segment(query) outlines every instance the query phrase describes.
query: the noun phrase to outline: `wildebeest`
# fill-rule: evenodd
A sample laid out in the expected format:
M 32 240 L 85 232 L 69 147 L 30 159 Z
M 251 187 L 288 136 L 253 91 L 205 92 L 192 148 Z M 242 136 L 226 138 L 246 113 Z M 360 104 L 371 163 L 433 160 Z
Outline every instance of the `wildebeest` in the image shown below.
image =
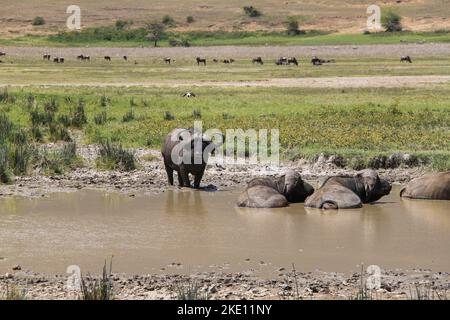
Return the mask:
M 64 63 L 65 61 L 65 59 L 63 58 L 59 58 L 59 63 Z
M 166 64 L 171 64 L 172 59 L 169 57 L 167 57 L 163 59 Z
M 191 187 L 189 174 L 194 175 L 194 188 L 200 188 L 200 183 L 204 173 L 210 153 L 214 151 L 219 145 L 214 143 L 208 138 L 203 135 L 200 131 L 191 128 L 189 129 L 175 129 L 166 136 L 161 151 L 170 186 L 174 184 L 173 177 L 173 171 L 177 172 L 180 187 Z
M 0 52 L 0 56 L 6 56 L 6 52 Z
M 298 60 L 294 57 L 290 57 L 292 58 L 289 58 L 287 62 L 290 66 L 290 64 L 296 64 L 294 65 L 298 66 Z
M 185 93 L 181 96 L 189 98 L 192 97 L 196 97 L 196 95 L 192 92 L 187 92 Z
M 197 66 L 198 64 L 199 66 L 202 62 L 206 67 L 206 58 L 204 58 L 196 57 Z
M 111 57 L 109 56 L 104 56 L 104 60 L 109 61 L 111 61 Z
M 213 59 L 214 64 L 215 63 L 218 63 L 219 62 L 218 59 Z
M 333 59 L 324 60 L 326 59 L 320 59 L 316 56 L 314 56 L 311 61 L 312 64 L 315 65 L 321 65 L 325 63 L 335 63 L 335 60 Z
M 86 61 L 90 61 L 90 56 L 88 55 L 84 55 L 82 54 L 78 56 L 77 57 L 78 60 Z
M 124 54 L 123 58 L 126 62 L 128 59 L 129 58 L 125 55 Z
M 55 57 L 53 60 L 53 62 L 58 63 L 59 63 L 59 57 Z
M 443 172 L 428 174 L 410 181 L 408 185 L 400 191 L 400 196 L 406 198 L 428 200 L 450 200 L 450 171 L 446 171 L 448 172 Z
M 221 61 L 226 64 L 230 64 L 234 62 L 236 60 L 232 59 L 225 59 Z
M 253 64 L 259 64 L 263 65 L 264 64 L 262 58 L 260 57 L 256 57 L 258 58 L 253 58 L 252 61 Z
M 48 60 L 48 62 L 51 58 L 51 55 L 46 53 L 46 54 L 43 55 L 43 60 Z
M 305 203 L 305 207 L 310 207 L 324 209 L 338 209 L 361 208 L 363 203 L 368 203 L 376 201 L 382 197 L 389 194 L 391 190 L 391 186 L 388 181 L 380 178 L 375 170 L 368 169 L 358 172 L 354 177 L 346 176 L 337 176 L 328 178 L 319 189 L 306 199 Z
M 287 65 L 287 63 L 288 59 L 285 57 L 280 57 L 279 59 L 275 61 L 275 64 L 278 65 Z
M 407 62 L 412 63 L 412 60 L 410 56 L 403 56 L 400 58 L 400 62 Z
M 246 189 L 239 197 L 237 204 L 240 207 L 265 208 L 271 208 L 286 207 L 290 203 L 295 203 L 302 202 L 310 195 L 314 192 L 314 188 L 306 182 L 302 181 L 300 174 L 290 169 L 286 174 L 278 178 L 266 177 L 252 179 L 248 184 Z

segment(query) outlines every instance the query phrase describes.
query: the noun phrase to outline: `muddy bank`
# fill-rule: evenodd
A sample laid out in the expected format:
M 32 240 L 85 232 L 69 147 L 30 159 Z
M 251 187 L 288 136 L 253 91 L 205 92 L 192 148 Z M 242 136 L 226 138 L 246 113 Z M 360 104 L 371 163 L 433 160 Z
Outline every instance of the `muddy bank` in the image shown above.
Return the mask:
M 153 300 L 166 299 L 177 299 L 177 290 L 181 288 L 196 284 L 203 297 L 206 293 L 209 299 L 248 299 L 252 300 L 275 299 L 355 299 L 361 289 L 361 273 L 346 275 L 339 273 L 329 273 L 317 271 L 304 273 L 280 269 L 277 277 L 266 279 L 255 276 L 252 271 L 233 273 L 202 272 L 190 275 L 137 275 L 115 274 L 111 276 L 116 299 L 148 299 Z M 444 272 L 434 273 L 428 270 L 382 270 L 381 283 L 380 288 L 366 293 L 371 299 L 449 299 L 448 291 L 450 287 L 450 272 Z M 25 289 L 27 299 L 80 299 L 79 290 L 67 289 L 67 275 L 58 275 L 48 276 L 27 271 L 15 271 L 0 275 L 0 294 L 4 293 L 7 285 L 15 285 Z M 369 275 L 364 274 L 364 284 Z
M 48 195 L 48 193 L 73 191 L 85 188 L 93 188 L 111 191 L 115 191 L 131 195 L 138 193 L 160 193 L 169 188 L 177 188 L 176 186 L 170 187 L 167 182 L 167 177 L 159 150 L 143 149 L 134 149 L 139 165 L 139 169 L 130 172 L 110 171 L 100 171 L 95 166 L 95 160 L 97 156 L 97 147 L 93 145 L 79 147 L 77 152 L 83 158 L 84 166 L 73 171 L 51 176 L 43 175 L 36 171 L 31 176 L 15 177 L 14 183 L 7 185 L 0 185 L 0 196 L 16 196 L 39 197 Z M 247 183 L 252 177 L 283 174 L 287 169 L 294 169 L 301 173 L 304 179 L 312 181 L 319 181 L 327 176 L 340 175 L 353 175 L 357 170 L 342 167 L 341 159 L 334 157 L 320 156 L 317 161 L 312 162 L 302 159 L 292 162 L 282 162 L 278 166 L 268 165 L 224 165 L 210 161 L 202 181 L 202 186 L 211 191 L 216 190 L 228 190 L 244 188 Z M 393 169 L 378 169 L 380 176 L 393 183 L 403 184 L 416 177 L 423 175 L 430 169 L 425 166 L 410 167 L 401 159 L 394 159 L 396 162 Z M 52 148 L 56 145 L 47 145 L 46 148 Z

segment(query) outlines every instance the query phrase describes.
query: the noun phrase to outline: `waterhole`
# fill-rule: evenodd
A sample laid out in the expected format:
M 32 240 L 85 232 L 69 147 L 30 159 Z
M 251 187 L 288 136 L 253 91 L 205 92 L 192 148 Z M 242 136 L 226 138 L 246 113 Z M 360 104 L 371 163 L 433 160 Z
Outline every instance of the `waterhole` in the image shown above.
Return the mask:
M 0 272 L 10 271 L 12 266 L 19 265 L 24 269 L 47 274 L 65 274 L 68 265 L 79 265 L 84 272 L 99 272 L 105 260 L 113 256 L 113 271 L 135 274 L 174 273 L 190 273 L 200 271 L 221 271 L 230 272 L 251 270 L 262 275 L 271 276 L 281 268 L 290 269 L 293 263 L 297 270 L 306 271 L 318 270 L 340 272 L 358 271 L 360 263 L 377 265 L 381 268 L 411 270 L 417 267 L 447 272 L 450 268 L 450 203 L 445 201 L 402 200 L 399 196 L 399 187 L 394 187 L 390 195 L 373 204 L 366 205 L 361 209 L 330 211 L 304 208 L 303 204 L 294 204 L 287 208 L 277 209 L 241 209 L 234 205 L 239 192 L 224 191 L 210 192 L 190 190 L 169 190 L 157 195 L 138 195 L 134 197 L 95 190 L 85 190 L 69 193 L 56 193 L 44 198 L 0 198 Z

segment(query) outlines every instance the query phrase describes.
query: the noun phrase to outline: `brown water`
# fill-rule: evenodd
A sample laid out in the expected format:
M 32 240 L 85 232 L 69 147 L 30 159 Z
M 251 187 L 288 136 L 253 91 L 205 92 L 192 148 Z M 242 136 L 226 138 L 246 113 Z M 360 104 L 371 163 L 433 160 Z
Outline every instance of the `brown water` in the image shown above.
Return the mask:
M 290 268 L 293 262 L 297 269 L 305 271 L 321 270 L 343 272 L 357 271 L 359 263 L 375 264 L 388 269 L 430 268 L 436 271 L 450 271 L 450 202 L 434 201 L 403 200 L 398 197 L 399 188 L 394 188 L 392 194 L 376 204 L 366 205 L 361 209 L 324 212 L 316 209 L 305 209 L 301 203 L 282 209 L 238 209 L 234 205 L 238 192 L 207 192 L 188 190 L 170 190 L 159 195 L 130 197 L 119 194 L 88 190 L 71 193 L 58 193 L 42 199 L 12 198 L 0 198 L 0 272 L 7 272 L 16 264 L 36 272 L 64 274 L 68 265 L 80 265 L 84 271 L 99 272 L 105 258 L 114 255 L 114 271 L 136 274 L 205 271 L 239 271 L 254 270 L 262 275 L 271 275 L 280 267 Z

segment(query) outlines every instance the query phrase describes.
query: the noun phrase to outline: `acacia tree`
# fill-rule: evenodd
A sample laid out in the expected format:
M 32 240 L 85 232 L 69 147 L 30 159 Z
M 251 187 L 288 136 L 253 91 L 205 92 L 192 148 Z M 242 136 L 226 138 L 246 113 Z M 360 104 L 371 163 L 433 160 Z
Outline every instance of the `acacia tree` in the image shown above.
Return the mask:
M 161 38 L 165 30 L 165 26 L 161 23 L 156 21 L 148 22 L 146 27 L 149 33 L 147 36 L 147 40 L 154 42 L 154 46 L 157 47 L 158 42 Z

